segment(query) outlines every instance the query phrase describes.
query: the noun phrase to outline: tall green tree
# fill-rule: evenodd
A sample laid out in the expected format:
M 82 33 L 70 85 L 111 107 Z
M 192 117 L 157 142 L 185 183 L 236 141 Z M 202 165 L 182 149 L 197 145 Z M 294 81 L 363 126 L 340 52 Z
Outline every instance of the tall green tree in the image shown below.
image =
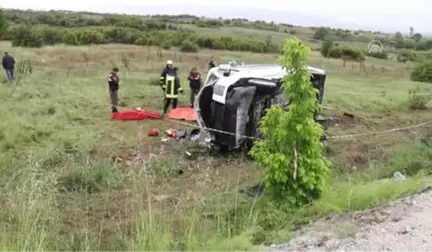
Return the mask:
M 289 102 L 288 112 L 276 104 L 270 108 L 260 122 L 260 130 L 265 140 L 255 142 L 251 154 L 255 161 L 266 169 L 265 175 L 261 177 L 266 189 L 275 200 L 281 202 L 287 201 L 292 204 L 299 205 L 310 202 L 312 198 L 317 198 L 325 187 L 330 170 L 330 162 L 323 157 L 323 145 L 320 139 L 323 134 L 323 129 L 314 119 L 314 111 L 321 110 L 316 98 L 317 90 L 310 84 L 310 74 L 308 70 L 307 60 L 311 49 L 304 45 L 301 40 L 294 38 L 286 41 L 283 50 L 283 54 L 278 61 L 287 70 L 287 74 L 283 80 L 282 88 L 285 97 Z
M 7 22 L 5 16 L 5 14 L 2 8 L 0 6 L 0 33 L 6 32 L 5 31 L 5 30 L 7 26 Z
M 412 38 L 417 42 L 418 42 L 422 39 L 422 35 L 420 33 L 417 33 L 413 34 Z

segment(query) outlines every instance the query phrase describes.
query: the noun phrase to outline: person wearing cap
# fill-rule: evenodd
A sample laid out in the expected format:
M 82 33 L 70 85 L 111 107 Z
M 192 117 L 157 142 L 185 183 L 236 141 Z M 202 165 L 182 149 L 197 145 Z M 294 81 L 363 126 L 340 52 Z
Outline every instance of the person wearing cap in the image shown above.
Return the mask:
M 177 106 L 178 100 L 178 94 L 183 92 L 177 72 L 177 68 L 173 66 L 173 62 L 169 59 L 166 66 L 162 72 L 160 79 L 161 83 L 161 87 L 164 92 L 165 97 L 164 98 L 164 105 L 163 114 L 166 114 L 169 106 L 172 102 L 172 107 L 174 110 Z
M 119 70 L 117 67 L 114 67 L 110 73 L 108 77 L 109 91 L 110 96 L 112 113 L 114 113 L 118 112 L 117 108 L 118 102 L 118 98 L 119 82 L 120 82 L 118 74 Z
M 167 73 L 173 75 L 176 70 L 173 65 L 173 61 L 172 60 L 168 60 L 165 67 L 162 72 L 160 78 L 160 83 L 161 87 L 165 84 L 166 80 Z

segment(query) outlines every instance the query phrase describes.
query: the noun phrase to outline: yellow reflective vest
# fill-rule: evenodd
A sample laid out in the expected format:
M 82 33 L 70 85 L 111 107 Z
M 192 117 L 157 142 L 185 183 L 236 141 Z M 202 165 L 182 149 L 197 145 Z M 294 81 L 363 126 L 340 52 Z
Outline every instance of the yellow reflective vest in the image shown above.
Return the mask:
M 166 99 L 167 98 L 178 98 L 178 95 L 182 90 L 178 76 L 173 75 L 169 75 L 167 74 L 165 78 L 165 81 L 163 85 L 162 84 L 162 89 L 164 90 Z

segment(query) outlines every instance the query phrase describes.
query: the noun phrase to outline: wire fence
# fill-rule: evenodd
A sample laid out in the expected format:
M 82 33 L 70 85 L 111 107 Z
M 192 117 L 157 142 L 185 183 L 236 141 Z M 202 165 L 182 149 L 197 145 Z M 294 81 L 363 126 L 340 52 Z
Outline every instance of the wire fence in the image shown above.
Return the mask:
M 405 125 L 379 131 L 368 132 L 348 134 L 330 136 L 326 137 L 331 140 L 335 140 L 355 138 L 360 137 L 371 136 L 375 136 L 407 130 L 424 127 L 430 126 L 432 124 L 432 120 L 412 125 Z M 83 98 L 92 103 L 96 103 L 107 106 L 107 110 L 109 110 L 111 106 L 111 103 L 100 99 L 95 99 L 86 95 L 82 92 L 76 92 L 72 90 L 64 88 L 65 87 L 60 85 L 52 82 L 48 82 L 53 86 L 57 87 L 63 93 L 68 93 L 75 96 Z M 262 139 L 245 135 L 238 135 L 231 132 L 224 131 L 212 128 L 204 127 L 202 128 L 208 131 L 217 132 L 223 134 L 237 136 L 254 140 L 262 140 Z M 197 127 L 198 124 L 166 118 L 163 119 L 165 120 L 190 127 Z M 205 200 L 204 198 L 197 202 L 184 202 L 180 204 L 183 206 L 192 206 L 198 204 L 205 204 Z M 234 192 L 224 190 L 224 191 L 213 196 L 218 197 L 225 196 Z M 125 109 L 127 107 L 117 106 L 121 109 Z M 240 188 L 237 189 L 235 193 L 238 193 Z M 254 198 L 258 197 L 260 195 L 256 194 Z M 244 189 L 242 193 L 245 193 Z
M 378 131 L 359 133 L 342 134 L 342 135 L 327 136 L 326 139 L 331 140 L 341 139 L 345 139 L 369 136 L 374 136 L 389 133 L 396 132 L 418 128 L 428 126 L 432 124 L 432 121 L 425 122 L 413 125 L 405 125 L 392 128 L 384 130 Z M 45 81 L 46 83 L 56 87 L 62 91 L 62 93 L 68 93 L 85 99 L 90 102 L 95 103 L 106 105 L 110 107 L 111 103 L 99 99 L 95 99 L 87 96 L 81 92 L 76 92 L 69 89 L 65 90 L 64 86 L 62 86 L 51 81 Z M 263 140 L 259 138 L 241 134 L 239 134 L 208 127 L 201 127 L 201 129 L 211 132 L 234 136 L 246 139 L 257 140 Z M 185 121 L 176 120 L 168 118 L 163 118 L 166 120 L 189 127 L 198 127 L 198 125 L 194 123 L 190 123 Z M 22 82 L 21 76 L 16 82 L 10 85 L 13 85 L 12 92 L 7 95 L 10 95 L 16 91 L 18 85 Z M 324 106 L 324 109 L 333 110 L 334 108 Z M 125 107 L 118 105 L 116 106 L 121 109 L 125 109 Z M 1 102 L 4 103 L 5 99 Z
M 360 133 L 346 134 L 330 136 L 327 136 L 327 139 L 333 140 L 353 138 L 369 136 L 373 136 L 396 132 L 429 126 L 432 124 L 432 121 L 427 121 L 418 124 L 410 125 L 404 125 L 384 130 Z M 201 127 L 201 129 L 212 132 L 228 135 L 230 135 L 242 138 L 254 140 L 263 140 L 260 138 L 254 137 L 246 135 L 238 134 L 213 128 L 207 127 Z M 102 104 L 108 106 L 106 107 L 110 107 L 113 105 L 111 103 L 98 99 L 91 98 L 87 96 L 81 92 L 75 92 L 68 89 L 66 92 L 85 99 L 90 102 Z M 198 127 L 198 125 L 194 123 L 190 123 L 185 121 L 176 120 L 168 118 L 163 119 L 179 124 L 190 127 Z M 63 92 L 65 88 L 63 86 L 50 82 L 50 84 L 59 88 Z M 123 109 L 128 108 L 121 106 L 117 105 L 118 108 Z

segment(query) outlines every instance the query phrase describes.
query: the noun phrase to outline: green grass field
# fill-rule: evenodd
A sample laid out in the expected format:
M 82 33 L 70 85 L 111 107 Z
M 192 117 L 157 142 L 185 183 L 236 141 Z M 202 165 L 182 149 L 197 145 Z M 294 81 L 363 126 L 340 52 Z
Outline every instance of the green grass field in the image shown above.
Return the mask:
M 303 223 L 334 212 L 349 211 L 372 207 L 415 191 L 426 184 L 432 165 L 432 152 L 428 145 L 431 136 L 427 126 L 388 132 L 383 131 L 432 121 L 430 109 L 412 110 L 413 101 L 431 93 L 431 85 L 409 81 L 411 65 L 384 60 L 366 59 L 366 72 L 360 72 L 357 65 L 342 67 L 342 61 L 322 58 L 318 52 L 311 52 L 310 65 L 326 69 L 328 73 L 324 102 L 330 109 L 323 111 L 339 119 L 328 128 L 328 135 L 363 134 L 359 136 L 329 139 L 326 143 L 326 154 L 334 163 L 330 186 L 318 202 L 300 209 L 278 210 L 264 199 L 245 196 L 237 190 L 254 183 L 262 173 L 262 169 L 254 165 L 245 157 L 217 157 L 206 154 L 193 161 L 184 158 L 184 151 L 198 148 L 194 143 L 171 140 L 166 142 L 146 136 L 149 129 L 186 128 L 183 124 L 168 119 L 133 122 L 114 122 L 109 119 L 111 115 L 106 79 L 113 65 L 119 66 L 121 79 L 120 98 L 122 107 L 139 107 L 158 112 L 162 111 L 162 93 L 156 81 L 167 59 L 171 59 L 179 67 L 183 86 L 187 88 L 186 75 L 194 65 L 204 74 L 211 54 L 220 64 L 233 58 L 246 63 L 273 63 L 278 55 L 203 50 L 194 54 L 182 53 L 174 49 L 157 54 L 158 48 L 120 45 L 110 45 L 83 47 L 54 46 L 35 49 L 12 48 L 7 42 L 0 43 L 1 51 L 9 51 L 17 60 L 30 59 L 34 68 L 32 75 L 19 75 L 16 85 L 4 82 L 0 87 L 2 118 L 0 122 L 0 250 L 255 250 L 261 245 L 289 239 L 289 233 Z M 410 176 L 408 180 L 380 182 L 381 178 L 390 178 L 395 170 Z M 180 100 L 180 104 L 188 105 L 188 88 Z M 417 97 L 410 97 L 409 90 L 417 88 Z M 345 111 L 354 115 L 354 119 L 341 116 Z M 177 176 L 177 168 L 185 172 Z

